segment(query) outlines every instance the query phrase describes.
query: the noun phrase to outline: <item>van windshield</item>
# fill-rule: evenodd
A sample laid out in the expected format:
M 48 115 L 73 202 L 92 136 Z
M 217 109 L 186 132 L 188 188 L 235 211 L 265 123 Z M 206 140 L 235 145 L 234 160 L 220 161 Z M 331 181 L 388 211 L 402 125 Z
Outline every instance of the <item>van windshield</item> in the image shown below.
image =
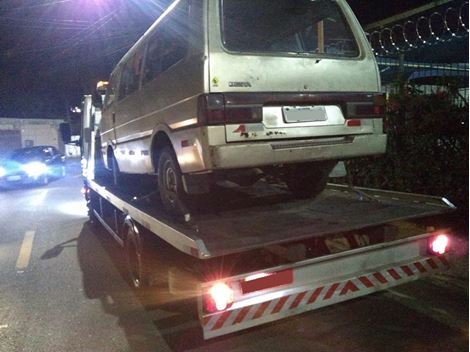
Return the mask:
M 284 53 L 315 54 L 321 56 L 350 57 L 357 57 L 359 53 L 354 37 L 342 12 L 335 0 L 221 0 L 222 22 L 222 33 L 224 46 L 230 51 L 271 53 L 280 52 Z

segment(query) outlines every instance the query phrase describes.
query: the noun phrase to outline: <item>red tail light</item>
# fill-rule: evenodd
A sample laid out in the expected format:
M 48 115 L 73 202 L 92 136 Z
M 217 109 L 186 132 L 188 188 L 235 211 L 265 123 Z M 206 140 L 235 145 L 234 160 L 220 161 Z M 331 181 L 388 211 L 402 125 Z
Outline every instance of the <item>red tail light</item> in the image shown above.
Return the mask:
M 429 242 L 429 250 L 431 254 L 437 255 L 441 255 L 447 253 L 449 249 L 449 245 L 450 241 L 448 236 L 444 234 L 441 234 L 431 238 Z
M 238 101 L 236 105 L 227 103 L 224 94 L 206 94 L 200 96 L 198 102 L 198 120 L 199 124 L 204 125 L 232 124 L 243 123 L 257 123 L 262 121 L 262 106 L 260 105 L 240 104 Z
M 204 297 L 204 307 L 206 311 L 210 313 L 218 311 L 222 311 L 228 308 L 232 305 L 234 299 L 233 295 L 233 291 L 228 284 L 220 282 L 215 284 L 210 288 L 208 292 Z
M 367 102 L 351 102 L 347 103 L 347 119 L 362 118 L 383 118 L 385 114 L 385 95 L 381 94 L 377 94 L 372 97 L 371 101 Z
M 349 119 L 351 120 L 347 120 L 347 126 L 350 127 L 361 127 L 362 123 L 360 119 Z

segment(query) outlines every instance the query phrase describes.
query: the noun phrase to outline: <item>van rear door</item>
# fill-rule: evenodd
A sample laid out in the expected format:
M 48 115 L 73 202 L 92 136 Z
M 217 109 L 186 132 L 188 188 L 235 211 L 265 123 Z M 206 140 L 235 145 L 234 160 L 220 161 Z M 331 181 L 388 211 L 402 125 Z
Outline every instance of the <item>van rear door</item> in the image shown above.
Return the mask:
M 380 84 L 376 62 L 361 28 L 345 1 L 321 0 L 280 0 L 276 1 L 262 0 L 225 0 L 218 2 L 210 2 L 209 32 L 210 92 L 223 94 L 226 108 L 234 110 L 238 106 L 248 108 L 255 106 L 262 109 L 262 122 L 250 124 L 242 119 L 227 119 L 226 134 L 228 143 L 249 139 L 281 139 L 371 133 L 375 130 L 371 119 L 352 129 L 348 126 L 346 112 L 348 104 L 373 104 L 374 97 L 372 93 L 380 91 Z M 241 122 L 248 123 L 240 129 Z

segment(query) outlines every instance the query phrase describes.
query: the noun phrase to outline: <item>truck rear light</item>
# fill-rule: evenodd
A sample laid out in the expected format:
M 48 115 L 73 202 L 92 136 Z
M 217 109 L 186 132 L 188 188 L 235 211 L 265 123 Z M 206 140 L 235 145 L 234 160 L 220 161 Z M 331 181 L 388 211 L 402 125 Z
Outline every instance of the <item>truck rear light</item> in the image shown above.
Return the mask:
M 234 300 L 234 296 L 232 288 L 225 283 L 220 282 L 213 285 L 205 296 L 204 303 L 205 307 L 204 307 L 207 312 L 211 313 L 219 311 L 223 311 L 231 306 Z
M 216 125 L 228 123 L 228 124 L 241 123 L 257 123 L 262 121 L 262 105 L 255 105 L 243 104 L 239 102 L 236 104 L 232 104 L 231 102 L 227 102 L 223 94 L 215 93 L 207 94 L 199 96 L 198 105 L 198 121 L 200 125 Z
M 449 249 L 449 238 L 446 234 L 441 234 L 431 238 L 429 242 L 429 250 L 432 254 L 437 255 L 441 255 L 447 253 Z

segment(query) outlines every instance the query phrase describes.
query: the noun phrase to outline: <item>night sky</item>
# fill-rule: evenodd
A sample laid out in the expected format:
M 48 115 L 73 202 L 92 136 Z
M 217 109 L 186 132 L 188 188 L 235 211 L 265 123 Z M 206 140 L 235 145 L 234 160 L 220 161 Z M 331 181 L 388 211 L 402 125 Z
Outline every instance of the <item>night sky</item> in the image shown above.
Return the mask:
M 0 117 L 43 118 L 65 118 L 71 106 L 79 104 L 83 94 L 91 92 L 96 82 L 101 79 L 106 79 L 115 64 L 151 24 L 171 1 L 167 0 L 0 0 Z M 430 2 L 423 0 L 348 0 L 360 21 L 364 25 Z

